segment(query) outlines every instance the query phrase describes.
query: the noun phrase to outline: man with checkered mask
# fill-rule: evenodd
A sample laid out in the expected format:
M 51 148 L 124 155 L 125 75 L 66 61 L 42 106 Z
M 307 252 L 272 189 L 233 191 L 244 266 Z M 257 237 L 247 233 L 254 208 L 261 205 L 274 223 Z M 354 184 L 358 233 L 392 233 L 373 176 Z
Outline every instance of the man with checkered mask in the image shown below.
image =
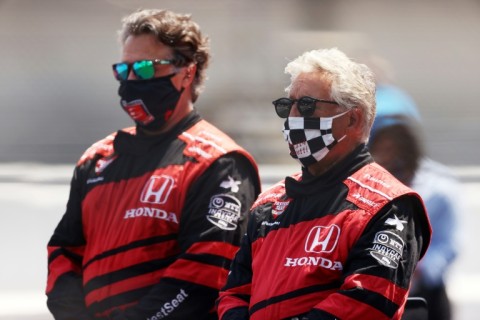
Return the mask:
M 302 171 L 289 176 L 261 194 L 252 207 L 249 226 L 231 268 L 231 272 L 217 302 L 217 308 L 220 320 L 259 319 L 301 319 L 305 320 L 362 319 L 401 319 L 406 304 L 411 277 L 419 259 L 425 254 L 430 240 L 431 230 L 421 197 L 398 180 L 386 170 L 374 162 L 366 145 L 375 114 L 375 82 L 373 74 L 367 66 L 353 61 L 337 48 L 306 52 L 288 64 L 285 70 L 291 77 L 291 83 L 286 89 L 287 96 L 273 101 L 277 116 L 285 119 L 283 133 L 292 157 L 302 164 Z

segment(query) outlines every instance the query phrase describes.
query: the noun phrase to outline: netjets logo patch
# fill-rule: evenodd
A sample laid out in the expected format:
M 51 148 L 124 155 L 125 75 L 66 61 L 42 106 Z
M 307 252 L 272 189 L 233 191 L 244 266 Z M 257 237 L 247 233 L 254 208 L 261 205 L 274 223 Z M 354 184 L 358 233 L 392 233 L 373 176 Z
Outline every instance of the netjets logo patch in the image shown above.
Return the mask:
M 400 260 L 402 257 L 404 245 L 404 241 L 396 234 L 390 231 L 381 231 L 376 234 L 372 246 L 369 250 L 370 250 L 370 255 L 375 258 L 378 262 L 387 267 L 394 269 L 398 268 Z
M 224 230 L 235 230 L 237 227 L 239 219 L 241 215 L 241 203 L 238 199 L 233 196 L 226 194 L 219 194 L 212 197 L 209 204 L 209 208 L 208 213 L 206 217 L 208 221 L 220 228 Z

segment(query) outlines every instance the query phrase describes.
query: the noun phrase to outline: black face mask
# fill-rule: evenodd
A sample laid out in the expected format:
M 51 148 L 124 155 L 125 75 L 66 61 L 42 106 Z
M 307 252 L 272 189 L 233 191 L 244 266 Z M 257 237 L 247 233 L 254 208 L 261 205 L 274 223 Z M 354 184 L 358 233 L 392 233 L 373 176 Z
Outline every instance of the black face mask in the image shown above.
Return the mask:
M 120 82 L 118 93 L 121 98 L 120 103 L 122 107 L 136 123 L 138 127 L 148 130 L 158 130 L 170 119 L 184 89 L 179 91 L 172 85 L 171 78 L 176 74 L 172 74 L 167 76 L 145 80 L 125 80 Z

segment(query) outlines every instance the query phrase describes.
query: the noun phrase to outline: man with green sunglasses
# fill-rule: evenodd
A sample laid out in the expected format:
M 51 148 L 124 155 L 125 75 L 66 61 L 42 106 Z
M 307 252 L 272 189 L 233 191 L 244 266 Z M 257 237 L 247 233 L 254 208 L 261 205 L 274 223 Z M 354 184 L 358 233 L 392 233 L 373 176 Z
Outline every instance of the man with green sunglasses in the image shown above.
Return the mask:
M 120 130 L 95 143 L 85 152 L 76 165 L 66 211 L 48 243 L 48 258 L 47 305 L 56 319 L 217 319 L 214 303 L 229 271 L 230 263 L 240 244 L 240 240 L 246 229 L 246 214 L 260 191 L 258 170 L 253 157 L 224 133 L 201 118 L 193 106 L 202 89 L 209 60 L 208 39 L 202 35 L 198 26 L 189 16 L 165 10 L 140 10 L 125 17 L 120 35 L 122 49 L 121 62 L 113 65 L 114 76 L 119 82 L 120 107 L 135 121 L 135 126 Z

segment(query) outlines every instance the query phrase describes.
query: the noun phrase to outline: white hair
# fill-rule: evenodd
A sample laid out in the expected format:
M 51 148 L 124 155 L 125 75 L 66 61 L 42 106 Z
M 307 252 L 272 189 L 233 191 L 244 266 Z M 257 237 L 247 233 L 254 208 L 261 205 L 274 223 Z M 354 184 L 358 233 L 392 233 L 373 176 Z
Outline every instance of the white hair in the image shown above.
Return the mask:
M 373 72 L 366 65 L 354 62 L 341 51 L 335 48 L 329 49 L 313 50 L 304 53 L 288 64 L 285 69 L 285 73 L 290 74 L 291 78 L 291 84 L 284 90 L 289 94 L 291 85 L 301 73 L 319 72 L 327 76 L 331 81 L 330 96 L 329 98 L 350 109 L 356 107 L 361 109 L 365 117 L 364 130 L 362 138 L 366 142 L 375 116 L 376 109 L 375 94 L 375 78 Z

